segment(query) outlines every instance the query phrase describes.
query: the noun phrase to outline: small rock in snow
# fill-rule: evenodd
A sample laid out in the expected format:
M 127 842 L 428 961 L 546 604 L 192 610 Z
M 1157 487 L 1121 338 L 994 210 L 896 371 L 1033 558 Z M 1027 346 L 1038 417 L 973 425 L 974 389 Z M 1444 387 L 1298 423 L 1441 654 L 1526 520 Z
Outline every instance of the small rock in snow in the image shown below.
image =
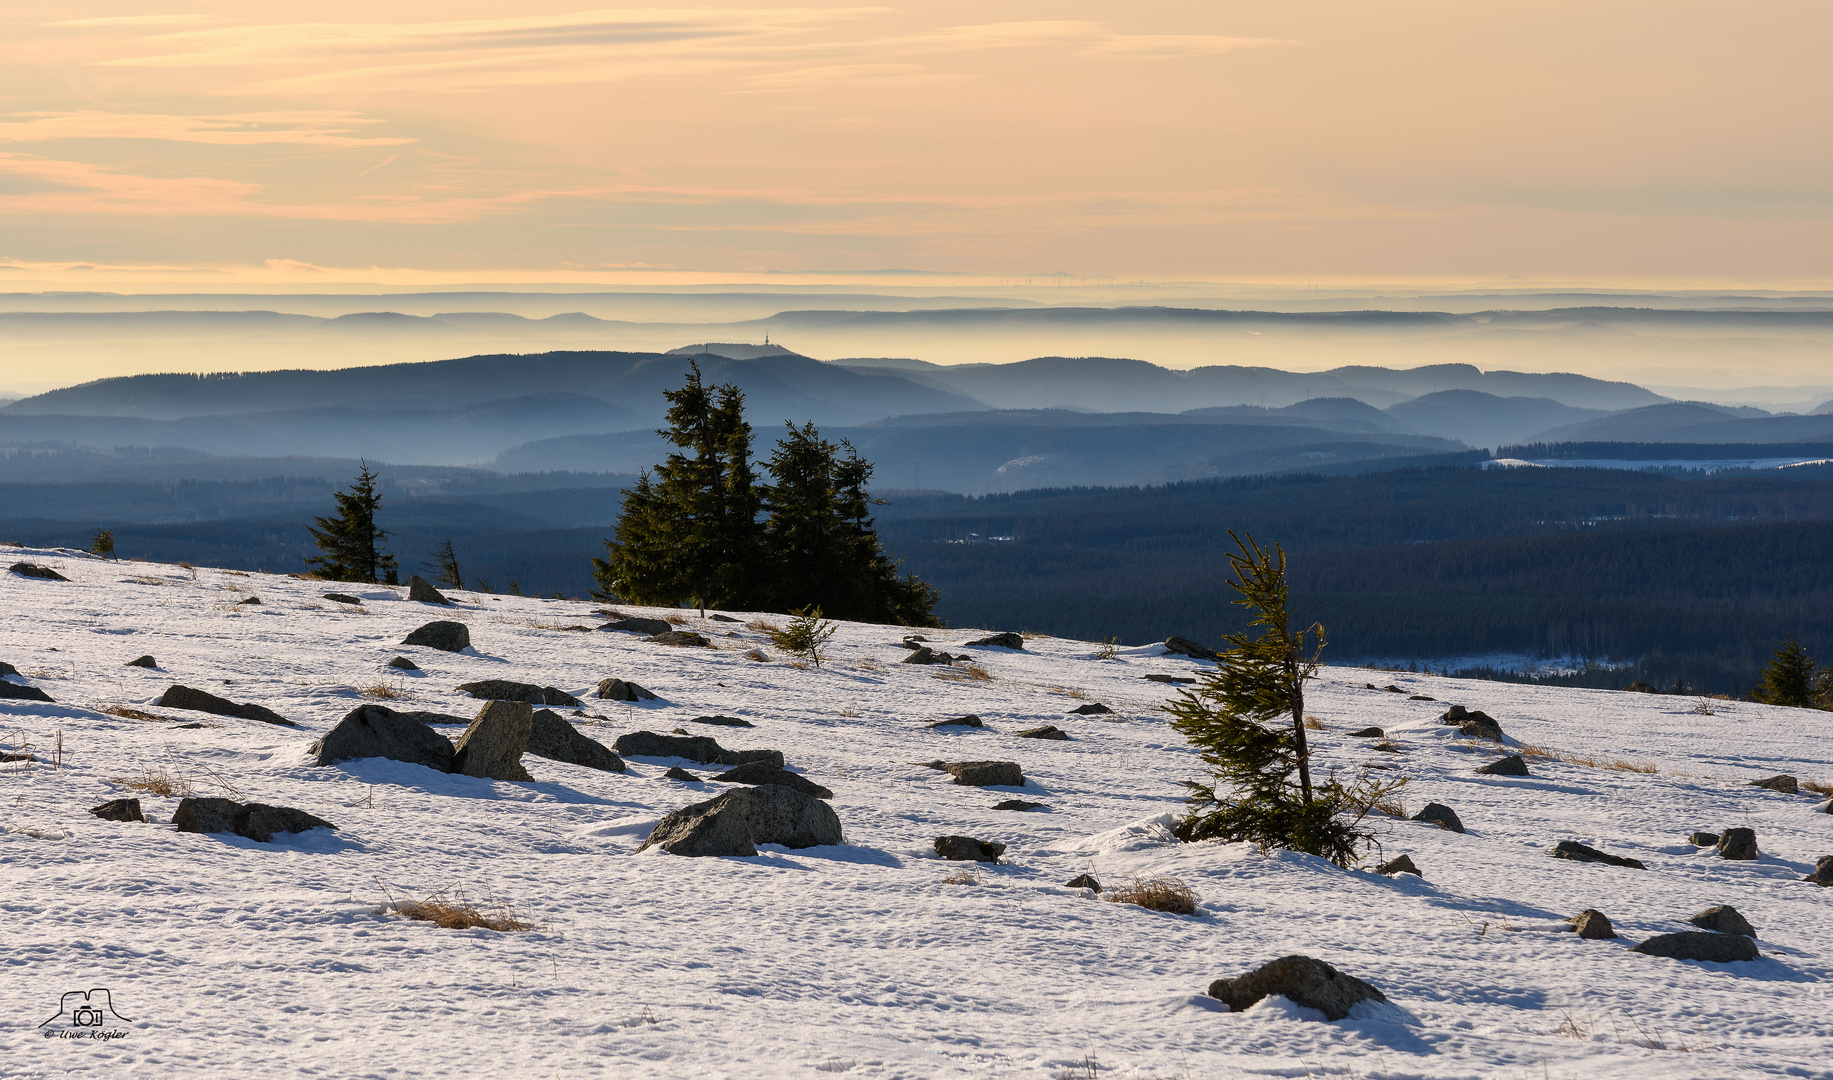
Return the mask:
M 415 602 L 430 603 L 451 606 L 451 601 L 436 588 L 418 575 L 413 575 L 408 582 L 409 590 L 408 600 Z
M 620 679 L 608 678 L 598 683 L 597 696 L 601 699 L 623 701 L 656 700 L 656 695 L 635 683 Z
M 322 597 L 337 603 L 349 605 L 361 606 L 362 602 L 360 598 L 348 594 L 338 593 L 323 593 Z
M 1727 934 L 1739 934 L 1753 938 L 1757 937 L 1757 932 L 1735 907 L 1727 905 L 1717 905 L 1691 916 L 1686 922 L 1702 929 Z
M 341 761 L 368 758 L 382 758 L 420 765 L 439 772 L 451 772 L 454 749 L 450 741 L 413 715 L 400 713 L 377 704 L 365 704 L 351 711 L 333 728 L 309 747 L 316 766 L 328 766 Z
M 1573 861 L 1595 863 L 1641 869 L 1646 867 L 1639 860 L 1615 856 L 1575 841 L 1560 841 L 1550 852 L 1555 858 Z
M 258 803 L 245 804 L 225 798 L 192 797 L 181 800 L 172 817 L 178 831 L 207 834 L 228 832 L 259 842 L 270 842 L 278 833 L 307 831 L 316 828 L 336 829 L 329 822 L 301 810 Z
M 146 820 L 138 798 L 124 798 L 109 801 L 90 809 L 91 814 L 103 820 L 119 822 L 142 822 Z
M 175 684 L 165 692 L 157 703 L 161 707 L 185 709 L 291 727 L 293 722 L 259 705 L 236 703 L 196 689 Z
M 1688 835 L 1688 842 L 1696 846 L 1707 847 L 1715 847 L 1719 843 L 1720 837 L 1718 833 L 1697 831 Z
M 1390 876 L 1403 873 L 1424 877 L 1408 854 L 1402 854 L 1396 858 L 1380 864 L 1377 868 L 1377 873 L 1386 876 Z
M 965 643 L 964 647 L 1000 647 L 1022 651 L 1024 647 L 1024 642 L 1021 634 L 1010 632 L 1003 632 Z
M 20 562 L 11 565 L 9 569 L 13 573 L 24 577 L 55 581 L 66 581 L 70 580 L 52 568 L 28 562 Z
M 711 643 L 703 636 L 695 632 L 675 630 L 671 630 L 653 635 L 644 640 L 648 642 L 679 647 L 688 647 L 711 648 Z
M 714 726 L 737 727 L 751 728 L 756 726 L 748 720 L 721 715 L 709 715 L 694 718 L 692 722 Z
M 1385 733 L 1383 729 L 1379 727 L 1369 727 L 1348 733 L 1348 737 L 1363 738 L 1385 738 Z
M 480 699 L 524 702 L 534 705 L 559 706 L 577 708 L 581 706 L 581 702 L 571 695 L 554 687 L 542 687 L 527 683 L 493 679 L 462 684 L 457 689 Z
M 986 727 L 976 714 L 968 714 L 964 716 L 933 722 L 923 726 L 933 729 L 948 727 L 959 727 L 982 728 Z
M 386 666 L 395 669 L 406 671 L 417 671 L 422 670 L 408 658 L 401 656 L 396 656 L 387 662 Z
M 1070 715 L 1091 715 L 1110 714 L 1114 711 L 1100 702 L 1092 702 L 1070 710 Z
M 1071 738 L 1067 733 L 1053 725 L 1045 725 L 1040 727 L 1022 730 L 1015 733 L 1016 737 L 1022 738 L 1057 741 L 1066 741 Z
M 1749 785 L 1781 793 L 1793 795 L 1799 793 L 1797 777 L 1788 775 L 1778 775 L 1769 778 L 1751 781 Z
M 600 626 L 598 630 L 611 630 L 654 635 L 670 632 L 673 628 L 671 624 L 661 619 L 630 617 L 613 620 Z
M 1833 854 L 1817 858 L 1815 871 L 1805 876 L 1803 880 L 1814 883 L 1822 887 L 1833 887 Z
M 1195 659 L 1214 661 L 1218 659 L 1218 655 L 1215 651 L 1189 639 L 1178 636 L 1170 636 L 1163 643 L 1168 652 L 1191 657 Z
M 402 645 L 428 647 L 443 651 L 457 653 L 471 645 L 468 627 L 462 622 L 440 620 L 425 624 L 411 632 L 403 641 Z
M 43 689 L 12 683 L 0 678 L 0 699 L 25 700 L 50 702 L 54 700 Z
M 679 781 L 697 782 L 701 778 L 678 766 L 671 766 L 663 775 L 667 778 Z
M 638 851 L 658 846 L 673 854 L 687 856 L 756 856 L 756 844 L 778 844 L 792 848 L 844 844 L 839 818 L 825 802 L 782 785 L 766 785 L 730 790 L 713 799 L 685 807 L 662 818 Z
M 1611 939 L 1618 937 L 1606 916 L 1595 909 L 1587 909 L 1568 920 L 1581 938 L 1594 940 Z
M 1018 811 L 1025 811 L 1048 808 L 1046 804 L 1020 799 L 1012 799 L 1003 801 L 994 805 L 993 809 L 997 810 Z
M 741 765 L 710 778 L 718 782 L 755 786 L 770 785 L 780 785 L 820 799 L 830 799 L 834 796 L 832 791 L 802 776 L 763 762 L 755 762 Z
M 1091 874 L 1084 873 L 1066 882 L 1066 887 L 1075 888 L 1085 888 L 1093 890 L 1097 894 L 1103 890 L 1099 881 Z
M 533 712 L 531 731 L 525 752 L 548 759 L 609 772 L 624 773 L 627 766 L 616 753 L 582 733 L 564 718 L 547 708 Z
M 1519 755 L 1510 755 L 1479 767 L 1476 772 L 1480 774 L 1508 776 L 1526 776 L 1530 775 L 1524 758 Z
M 1370 984 L 1343 974 L 1327 963 L 1303 955 L 1290 955 L 1273 961 L 1254 971 L 1234 978 L 1219 979 L 1210 985 L 1208 994 L 1228 1004 L 1232 1012 L 1243 1012 L 1267 996 L 1283 996 L 1300 1006 L 1322 1012 L 1328 1021 L 1345 1019 L 1354 1005 L 1367 1000 L 1386 1002 L 1385 996 Z
M 1740 934 L 1726 934 L 1694 931 L 1658 935 L 1648 939 L 1633 947 L 1630 951 L 1643 954 L 1683 960 L 1718 962 L 1750 961 L 1761 957 L 1755 941 Z
M 950 773 L 956 784 L 966 786 L 1004 786 L 1023 787 L 1025 782 L 1020 765 L 1015 762 L 987 761 L 962 762 L 954 763 L 936 761 L 922 764 L 926 767 Z
M 1466 831 L 1457 814 L 1451 808 L 1438 803 L 1430 803 L 1410 819 L 1437 824 L 1440 828 L 1462 834 Z
M 1754 829 L 1742 827 L 1735 827 L 1724 830 L 1720 835 L 1716 848 L 1719 856 L 1726 859 L 1744 861 L 1757 860 L 1759 855 Z
M 946 835 L 935 838 L 933 843 L 934 849 L 941 858 L 953 861 L 972 861 L 997 863 L 1007 847 L 1004 843 L 982 841 L 971 837 L 956 835 Z

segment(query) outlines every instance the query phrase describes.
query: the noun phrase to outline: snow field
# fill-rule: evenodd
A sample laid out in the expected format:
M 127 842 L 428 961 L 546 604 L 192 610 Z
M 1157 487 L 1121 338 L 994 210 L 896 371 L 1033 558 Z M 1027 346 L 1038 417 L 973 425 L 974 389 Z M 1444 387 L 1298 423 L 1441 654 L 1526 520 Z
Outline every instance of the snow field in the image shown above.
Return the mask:
M 1034 637 L 1023 652 L 958 647 L 984 630 L 925 631 L 937 648 L 974 654 L 992 680 L 899 663 L 904 629 L 845 623 L 820 669 L 744 659 L 763 635 L 739 624 L 682 616 L 720 647 L 682 650 L 595 630 L 594 604 L 457 593 L 455 610 L 405 602 L 404 591 L 18 549 L 73 579 L 61 584 L 0 573 L 0 656 L 57 703 L 0 700 L 0 750 L 30 744 L 40 764 L 0 763 L 1 1076 L 1052 1077 L 1100 1072 L 1120 1077 L 1636 1077 L 1829 1076 L 1831 892 L 1799 880 L 1833 844 L 1825 800 L 1748 788 L 1748 780 L 1781 772 L 1832 783 L 1827 714 L 1726 701 L 1699 715 L 1694 699 L 1494 684 L 1346 668 L 1326 669 L 1309 696 L 1318 769 L 1391 766 L 1412 779 L 1400 794 L 1409 811 L 1435 800 L 1457 809 L 1468 835 L 1382 817 L 1383 853 L 1411 853 L 1426 879 L 1340 870 L 1309 856 L 1172 840 L 1165 828 L 1200 764 L 1156 709 L 1176 690 L 1142 674 L 1187 675 L 1200 665 L 1146 646 L 1100 661 L 1091 643 Z M 849 844 L 727 860 L 632 854 L 658 818 L 724 788 L 664 779 L 670 760 L 635 759 L 621 776 L 526 756 L 534 784 L 498 783 L 377 759 L 313 768 L 304 749 L 380 686 L 390 707 L 473 716 L 480 704 L 453 688 L 486 677 L 555 685 L 586 701 L 578 726 L 607 745 L 625 731 L 688 729 L 736 750 L 770 746 L 829 789 Z M 174 831 L 175 798 L 139 795 L 154 824 L 104 823 L 87 808 L 129 794 L 109 779 L 164 768 L 197 791 L 302 808 L 338 826 L 261 843 Z M 1325 1024 L 1274 998 L 1237 1017 L 1203 994 L 1209 983 L 1296 951 L 1379 986 L 1392 1002 Z M 1626 947 L 1716 903 L 1734 904 L 1759 929 L 1762 960 L 1705 965 L 1630 954 Z M 1513 742 L 1659 767 L 1653 775 L 1530 757 L 1531 778 L 1476 776 L 1499 749 L 1461 738 L 1436 718 L 1453 701 L 1492 714 Z M 418 898 L 448 887 L 507 902 L 539 928 L 526 934 L 446 930 L 385 913 L 387 898 Z M 1086 871 L 1107 882 L 1171 873 L 1202 895 L 1196 918 L 1101 902 L 1061 884 Z M 109 986 L 127 1035 L 106 1044 L 41 1037 L 64 991 Z M 153 706 L 174 682 L 266 706 L 300 724 L 298 730 Z M 974 866 L 980 885 L 943 884 L 966 865 L 937 860 L 929 842 L 945 832 L 1008 843 L 1005 866 Z M 917 761 L 1018 760 L 1027 789 L 967 789 Z M 1689 831 L 1754 827 L 1764 859 L 1734 864 L 1683 842 Z M 455 655 L 397 644 L 414 626 L 443 617 L 467 622 L 474 648 Z M 1559 862 L 1545 852 L 1565 838 L 1645 861 L 1645 871 Z M 1582 942 L 1558 921 L 1590 906 L 1605 911 L 1623 939 Z M 663 700 L 630 705 L 590 697 L 607 676 L 640 682 Z M 1347 731 L 1382 726 L 1405 750 L 1382 754 Z M 1050 722 L 1071 733 L 1069 743 L 1016 739 L 1011 732 Z M 204 728 L 111 716 L 106 706 L 126 706 Z M 923 728 L 972 711 L 994 730 Z M 692 723 L 713 712 L 750 719 L 751 730 Z M 991 810 L 1013 796 L 1049 804 L 1048 813 Z M 360 610 L 322 600 L 325 590 L 365 596 Z M 384 667 L 397 654 L 422 666 L 418 675 Z M 1113 715 L 1068 715 L 1089 700 Z M 160 671 L 123 666 L 149 652 Z M 64 767 L 46 761 L 61 730 Z

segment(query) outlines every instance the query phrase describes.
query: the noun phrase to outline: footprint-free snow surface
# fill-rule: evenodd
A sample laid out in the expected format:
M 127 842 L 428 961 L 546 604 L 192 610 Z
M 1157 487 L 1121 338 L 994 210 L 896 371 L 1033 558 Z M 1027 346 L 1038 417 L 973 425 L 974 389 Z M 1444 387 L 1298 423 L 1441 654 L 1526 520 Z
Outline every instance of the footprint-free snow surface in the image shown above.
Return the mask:
M 1022 650 L 962 646 L 988 629 L 926 631 L 932 645 L 976 665 L 903 665 L 902 628 L 843 623 L 822 666 L 794 664 L 749 622 L 628 608 L 627 616 L 672 616 L 715 647 L 673 647 L 600 626 L 595 604 L 454 592 L 452 609 L 406 601 L 404 591 L 18 549 L 9 558 L 52 565 L 68 582 L 0 573 L 0 659 L 54 701 L 0 699 L 0 750 L 37 759 L 0 761 L 1 1076 L 806 1077 L 1693 1077 L 1833 1075 L 1833 892 L 1802 880 L 1833 846 L 1825 798 L 1748 786 L 1774 773 L 1832 782 L 1828 713 L 1693 698 L 1526 687 L 1346 668 L 1326 668 L 1309 692 L 1317 772 L 1392 769 L 1409 813 L 1433 801 L 1453 807 L 1467 833 L 1377 815 L 1382 856 L 1410 855 L 1425 876 L 1389 877 L 1244 845 L 1176 843 L 1167 828 L 1200 764 L 1159 709 L 1198 664 L 1150 645 L 1103 659 L 1092 644 L 1033 636 Z M 315 767 L 306 748 L 360 704 L 472 717 L 483 704 L 455 688 L 491 678 L 558 688 L 586 703 L 559 712 L 600 743 L 640 730 L 714 736 L 726 749 L 780 749 L 789 768 L 832 790 L 845 844 L 708 859 L 636 851 L 662 815 L 721 793 L 717 765 L 633 756 L 621 775 L 525 755 L 532 782 L 495 782 L 377 758 Z M 1277 996 L 1236 1015 L 1205 993 L 1210 983 L 1291 953 L 1318 957 L 1386 994 L 1335 1023 Z M 209 795 L 297 808 L 335 825 L 268 841 L 176 831 L 177 799 L 122 785 L 161 772 Z M 1716 964 L 1637 954 L 1629 947 L 1726 903 L 1756 926 L 1760 959 Z M 512 907 L 533 930 L 448 929 L 395 914 L 398 904 L 435 894 Z M 1107 902 L 1064 883 L 1085 873 L 1110 887 L 1161 874 L 1179 878 L 1201 897 L 1194 917 Z M 156 705 L 174 683 L 274 711 L 297 728 Z M 1024 788 L 962 787 L 926 761 L 1017 761 Z M 472 646 L 459 654 L 399 644 L 413 628 L 440 618 L 465 622 Z M 1452 702 L 1493 715 L 1511 746 L 1463 737 L 1437 719 Z M 940 834 L 1006 844 L 1000 865 L 945 862 L 933 853 Z M 1761 858 L 1731 862 L 1687 835 L 1754 828 Z M 1642 870 L 1551 858 L 1566 839 L 1645 863 Z M 1585 941 L 1562 920 L 1594 907 L 1622 937 Z M 150 822 L 101 821 L 90 807 L 138 796 Z M 658 697 L 632 703 L 595 697 L 604 679 L 632 680 Z M 1477 766 L 1525 748 L 1529 777 L 1477 775 Z M 1399 752 L 1349 732 L 1382 727 Z M 1068 740 L 1015 737 L 1048 723 Z M 972 713 L 985 727 L 928 725 Z M 995 810 L 1015 798 L 1045 809 Z

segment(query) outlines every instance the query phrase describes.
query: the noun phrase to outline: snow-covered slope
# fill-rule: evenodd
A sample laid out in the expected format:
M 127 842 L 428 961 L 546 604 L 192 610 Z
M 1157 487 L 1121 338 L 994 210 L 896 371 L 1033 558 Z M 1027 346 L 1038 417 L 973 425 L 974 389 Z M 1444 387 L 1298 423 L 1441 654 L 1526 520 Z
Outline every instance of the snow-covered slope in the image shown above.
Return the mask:
M 1141 676 L 1190 674 L 1193 663 L 1149 646 L 1100 660 L 1090 643 L 1033 637 L 1022 651 L 970 648 L 989 676 L 901 664 L 900 629 L 845 623 L 820 669 L 789 665 L 744 624 L 688 619 L 717 649 L 673 648 L 593 627 L 592 604 L 459 593 L 456 612 L 405 601 L 404 590 L 361 587 L 361 609 L 324 601 L 320 582 L 20 550 L 8 556 L 57 566 L 69 583 L 0 574 L 0 657 L 56 703 L 0 700 L 0 749 L 28 743 L 39 764 L 0 763 L 1 1076 L 393 1076 L 1036 1077 L 1129 1076 L 1633 1077 L 1827 1076 L 1833 1035 L 1833 893 L 1800 880 L 1833 845 L 1825 801 L 1747 786 L 1774 772 L 1833 782 L 1826 713 L 1667 697 L 1538 688 L 1327 668 L 1310 697 L 1322 767 L 1392 766 L 1410 777 L 1408 810 L 1438 800 L 1459 812 L 1468 834 L 1382 817 L 1385 854 L 1410 853 L 1425 876 L 1392 878 L 1238 845 L 1177 845 L 1163 828 L 1199 763 L 1157 710 L 1174 688 Z M 634 758 L 623 775 L 525 757 L 534 783 L 490 782 L 378 759 L 314 768 L 304 749 L 380 686 L 391 706 L 472 716 L 480 704 L 453 688 L 486 677 L 555 685 L 586 700 L 580 729 L 608 744 L 627 731 L 684 728 L 733 748 L 774 747 L 833 795 L 848 844 L 732 859 L 632 854 L 657 818 L 723 789 L 664 778 L 671 761 Z M 188 778 L 197 792 L 298 807 L 337 825 L 264 843 L 174 830 L 175 798 L 141 795 L 152 824 L 106 823 L 87 809 L 130 792 L 109 781 L 162 769 Z M 1291 952 L 1315 956 L 1382 989 L 1391 1001 L 1326 1024 L 1275 998 L 1237 1016 L 1204 995 L 1208 984 Z M 1641 956 L 1626 947 L 1714 904 L 1733 904 L 1759 928 L 1761 960 L 1714 965 Z M 1436 720 L 1451 701 L 1490 712 L 1515 742 L 1659 768 L 1645 774 L 1535 756 L 1529 779 L 1475 775 L 1497 753 Z M 540 928 L 523 934 L 448 930 L 386 913 L 387 901 L 448 889 L 509 902 Z M 1195 918 L 1100 901 L 1063 883 L 1087 871 L 1110 885 L 1140 875 L 1175 874 L 1203 898 Z M 115 1042 L 42 1037 L 65 992 L 109 988 Z M 299 723 L 298 730 L 154 706 L 175 682 L 265 706 Z M 953 832 L 1009 844 L 1005 865 L 978 867 L 979 885 L 951 884 L 931 840 Z M 1024 791 L 962 787 L 918 761 L 1017 760 L 1030 782 Z M 1753 826 L 1764 857 L 1732 863 L 1684 842 L 1689 831 Z M 461 655 L 399 645 L 410 629 L 438 617 L 466 621 L 474 647 Z M 1557 861 L 1546 851 L 1567 838 L 1645 861 L 1645 871 Z M 1624 938 L 1582 941 L 1558 920 L 1601 908 Z M 662 699 L 633 705 L 590 696 L 604 677 L 638 681 Z M 1405 751 L 1381 754 L 1349 730 L 1383 726 Z M 1017 739 L 1012 732 L 1049 722 L 1071 741 Z M 922 726 L 972 711 L 990 730 Z M 693 723 L 713 713 L 750 719 L 751 730 Z M 1048 811 L 994 811 L 1013 796 L 1048 804 Z M 931 632 L 951 653 L 975 631 Z M 425 669 L 412 676 L 383 666 L 400 653 Z M 171 718 L 171 723 L 110 715 L 111 705 Z M 1094 700 L 1112 714 L 1069 715 Z M 123 666 L 150 652 L 159 670 Z

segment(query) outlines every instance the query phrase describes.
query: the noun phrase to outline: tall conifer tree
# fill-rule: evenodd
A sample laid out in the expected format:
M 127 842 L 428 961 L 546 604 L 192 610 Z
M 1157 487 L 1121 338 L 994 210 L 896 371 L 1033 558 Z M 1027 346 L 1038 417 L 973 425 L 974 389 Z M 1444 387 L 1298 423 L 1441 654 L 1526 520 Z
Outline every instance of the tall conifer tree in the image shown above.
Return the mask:
M 305 557 L 305 563 L 315 567 L 319 576 L 328 580 L 398 584 L 398 566 L 396 558 L 382 550 L 382 544 L 390 534 L 376 525 L 375 516 L 383 499 L 376 486 L 377 475 L 368 469 L 365 460 L 349 491 L 333 493 L 338 512 L 330 517 L 316 517 L 317 528 L 308 527 L 322 555 Z

